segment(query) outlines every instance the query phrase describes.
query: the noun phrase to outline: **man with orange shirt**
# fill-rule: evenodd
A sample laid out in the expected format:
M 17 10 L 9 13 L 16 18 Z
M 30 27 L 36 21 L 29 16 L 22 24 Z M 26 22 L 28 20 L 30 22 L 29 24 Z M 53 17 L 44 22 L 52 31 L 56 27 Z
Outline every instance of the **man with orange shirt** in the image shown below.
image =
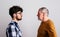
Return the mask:
M 45 7 L 41 7 L 38 11 L 37 17 L 38 15 L 38 20 L 41 20 L 42 21 L 41 24 L 38 29 L 37 37 L 57 37 L 56 34 L 56 33 L 55 29 L 54 24 L 48 17 L 49 12 L 47 8 Z

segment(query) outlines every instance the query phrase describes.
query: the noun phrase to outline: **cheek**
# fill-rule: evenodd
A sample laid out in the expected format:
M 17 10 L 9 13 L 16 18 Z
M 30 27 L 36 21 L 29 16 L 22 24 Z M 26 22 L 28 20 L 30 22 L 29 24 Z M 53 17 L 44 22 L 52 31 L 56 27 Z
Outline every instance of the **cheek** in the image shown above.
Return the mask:
M 43 18 L 43 14 L 41 14 L 40 16 L 41 20 Z
M 22 18 L 22 17 L 19 13 L 17 16 L 18 18 Z

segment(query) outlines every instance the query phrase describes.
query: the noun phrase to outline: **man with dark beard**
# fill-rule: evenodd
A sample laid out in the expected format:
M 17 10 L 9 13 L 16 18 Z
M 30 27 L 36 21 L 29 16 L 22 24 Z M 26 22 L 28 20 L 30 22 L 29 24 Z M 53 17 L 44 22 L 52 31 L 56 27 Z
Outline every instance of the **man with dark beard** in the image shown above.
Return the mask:
M 22 35 L 21 29 L 20 31 L 18 24 L 18 21 L 22 19 L 22 15 L 23 9 L 21 7 L 17 6 L 12 6 L 9 10 L 9 15 L 11 16 L 12 20 L 8 25 L 7 29 L 6 30 L 6 36 L 9 37 L 21 37 Z

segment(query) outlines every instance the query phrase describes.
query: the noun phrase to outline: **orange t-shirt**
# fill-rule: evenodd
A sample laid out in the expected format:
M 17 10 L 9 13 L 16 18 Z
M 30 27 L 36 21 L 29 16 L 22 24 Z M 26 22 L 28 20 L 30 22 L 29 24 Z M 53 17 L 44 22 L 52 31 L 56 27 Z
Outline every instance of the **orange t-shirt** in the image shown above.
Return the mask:
M 37 37 L 58 37 L 56 35 L 56 31 L 53 23 L 49 18 L 49 20 L 45 22 L 41 22 L 41 25 L 39 27 Z

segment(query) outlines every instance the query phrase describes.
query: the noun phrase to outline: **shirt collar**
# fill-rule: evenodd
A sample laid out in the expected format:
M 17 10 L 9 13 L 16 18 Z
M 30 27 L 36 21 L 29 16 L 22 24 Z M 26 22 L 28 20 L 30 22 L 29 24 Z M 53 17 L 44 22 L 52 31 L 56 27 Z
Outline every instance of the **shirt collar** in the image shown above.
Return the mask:
M 13 20 L 10 21 L 13 23 L 17 23 L 17 24 L 19 23 Z

